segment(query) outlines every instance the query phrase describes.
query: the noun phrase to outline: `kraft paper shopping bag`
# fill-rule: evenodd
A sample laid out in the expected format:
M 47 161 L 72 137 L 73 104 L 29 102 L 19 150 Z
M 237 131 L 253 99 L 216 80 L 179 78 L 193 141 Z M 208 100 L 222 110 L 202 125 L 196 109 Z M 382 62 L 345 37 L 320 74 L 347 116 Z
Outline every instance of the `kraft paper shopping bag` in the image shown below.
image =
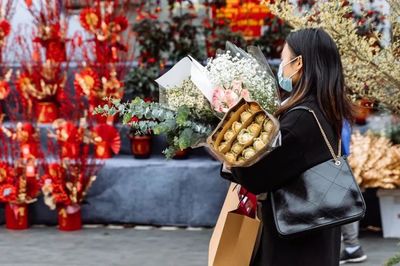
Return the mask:
M 246 266 L 250 264 L 254 248 L 260 227 L 260 221 L 241 214 L 235 213 L 240 201 L 238 193 L 239 186 L 236 186 L 236 184 L 232 183 L 229 189 L 209 244 L 209 266 Z

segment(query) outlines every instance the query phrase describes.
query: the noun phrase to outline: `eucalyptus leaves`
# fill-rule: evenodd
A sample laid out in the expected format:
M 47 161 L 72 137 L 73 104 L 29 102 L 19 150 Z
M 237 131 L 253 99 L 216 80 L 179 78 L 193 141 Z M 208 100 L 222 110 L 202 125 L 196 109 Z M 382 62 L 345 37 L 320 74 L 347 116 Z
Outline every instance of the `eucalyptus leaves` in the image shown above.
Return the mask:
M 169 109 L 159 103 L 151 102 L 146 102 L 139 98 L 137 98 L 127 103 L 122 103 L 117 99 L 107 99 L 110 103 L 103 106 L 99 106 L 94 110 L 94 114 L 111 115 L 118 115 L 123 118 L 123 124 L 131 126 L 139 134 L 145 134 L 166 135 L 169 147 L 163 151 L 167 158 L 172 158 L 178 150 L 181 150 L 199 145 L 205 141 L 207 137 L 213 130 L 217 122 L 215 118 L 199 119 L 191 109 L 185 106 L 180 107 L 176 110 Z

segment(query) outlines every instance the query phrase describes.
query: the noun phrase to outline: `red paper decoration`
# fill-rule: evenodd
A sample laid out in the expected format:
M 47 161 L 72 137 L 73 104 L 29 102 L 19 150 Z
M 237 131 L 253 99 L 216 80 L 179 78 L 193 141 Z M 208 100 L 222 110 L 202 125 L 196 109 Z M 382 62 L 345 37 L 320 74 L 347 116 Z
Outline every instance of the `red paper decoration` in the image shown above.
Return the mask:
M 100 13 L 98 9 L 90 8 L 86 8 L 81 11 L 80 18 L 80 22 L 83 28 L 87 30 L 87 31 L 94 32 L 100 28 L 101 22 L 101 17 Z
M 97 93 L 100 91 L 101 87 L 101 83 L 100 78 L 99 78 L 97 73 L 91 68 L 87 67 L 75 74 L 74 84 L 75 88 L 79 94 L 92 97 L 97 97 Z
M 121 146 L 121 139 L 118 130 L 114 127 L 110 125 L 106 124 L 101 124 L 96 126 L 93 130 L 93 135 L 96 146 L 95 153 L 96 151 L 96 157 L 104 159 L 106 158 L 110 158 L 112 154 L 110 153 L 118 154 L 120 150 Z

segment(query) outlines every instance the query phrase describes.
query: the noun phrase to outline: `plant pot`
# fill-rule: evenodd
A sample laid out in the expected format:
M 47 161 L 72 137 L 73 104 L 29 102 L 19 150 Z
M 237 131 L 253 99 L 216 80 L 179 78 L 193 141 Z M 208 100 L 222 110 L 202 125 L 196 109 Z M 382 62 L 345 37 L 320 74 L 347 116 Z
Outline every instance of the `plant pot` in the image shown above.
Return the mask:
M 51 123 L 58 118 L 59 112 L 56 104 L 52 102 L 38 102 L 36 105 L 36 114 L 37 122 L 40 123 Z
M 366 99 L 362 99 L 358 101 L 357 100 L 356 113 L 355 120 L 356 124 L 362 125 L 366 124 L 366 121 L 371 112 L 373 106 L 373 102 L 370 101 Z
M 28 229 L 28 212 L 27 205 L 25 204 L 18 204 L 6 203 L 5 212 L 6 224 L 6 228 L 12 230 L 23 230 Z
M 179 159 L 177 160 L 186 159 L 188 158 L 189 150 L 190 149 L 186 149 L 178 151 L 177 151 L 174 157 L 172 158 L 174 159 Z
M 82 228 L 81 209 L 79 208 L 76 212 L 72 213 L 68 213 L 66 207 L 57 207 L 58 217 L 58 229 L 61 231 L 72 231 L 81 230 Z
M 112 157 L 112 153 L 110 145 L 107 142 L 103 141 L 98 143 L 95 146 L 95 158 L 100 159 L 107 159 Z
M 132 136 L 131 139 L 131 151 L 135 158 L 149 158 L 151 154 L 151 136 L 147 135 L 145 136 Z
M 379 200 L 383 232 L 383 238 L 400 238 L 400 227 L 398 226 L 400 222 L 400 189 L 379 189 L 377 193 Z

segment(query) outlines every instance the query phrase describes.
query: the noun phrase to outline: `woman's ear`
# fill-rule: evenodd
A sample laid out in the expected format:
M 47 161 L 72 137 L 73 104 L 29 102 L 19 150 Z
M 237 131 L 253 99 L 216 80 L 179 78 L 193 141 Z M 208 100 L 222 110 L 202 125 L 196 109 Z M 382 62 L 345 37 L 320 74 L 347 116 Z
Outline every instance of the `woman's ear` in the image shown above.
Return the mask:
M 300 55 L 295 62 L 295 66 L 297 72 L 298 71 L 303 67 L 303 60 L 301 55 Z

